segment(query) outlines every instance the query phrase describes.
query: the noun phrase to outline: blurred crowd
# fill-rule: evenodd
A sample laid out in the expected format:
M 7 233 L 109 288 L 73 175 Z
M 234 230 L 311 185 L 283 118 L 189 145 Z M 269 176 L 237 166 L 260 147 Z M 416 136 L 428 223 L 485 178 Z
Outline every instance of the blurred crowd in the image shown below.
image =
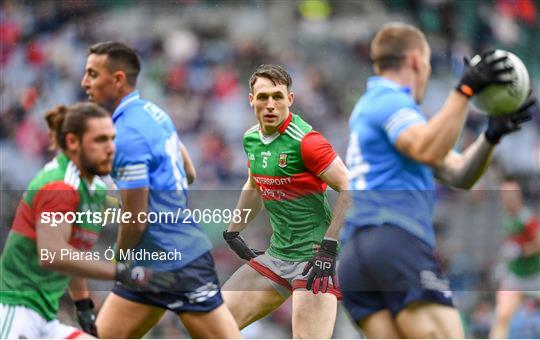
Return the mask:
M 527 65 L 536 95 L 540 95 L 540 49 L 537 44 L 540 31 L 540 0 L 510 0 L 460 1 L 438 0 L 338 1 L 320 0 L 270 1 L 242 0 L 227 2 L 211 0 L 141 1 L 28 1 L 0 1 L 0 169 L 2 244 L 5 239 L 18 197 L 12 192 L 22 191 L 44 162 L 51 158 L 43 112 L 55 105 L 87 100 L 80 86 L 89 45 L 99 41 L 118 40 L 135 47 L 141 56 L 143 69 L 138 82 L 142 96 L 160 105 L 169 113 L 194 160 L 199 176 L 192 190 L 224 189 L 239 190 L 247 175 L 241 140 L 244 130 L 257 122 L 247 100 L 249 76 L 260 63 L 280 63 L 290 71 L 296 96 L 293 111 L 299 113 L 329 139 L 343 159 L 347 142 L 347 120 L 354 104 L 365 88 L 365 80 L 371 74 L 368 42 L 383 22 L 399 20 L 414 24 L 425 32 L 433 50 L 433 74 L 423 108 L 428 115 L 436 113 L 463 70 L 462 57 L 491 48 L 502 48 L 516 53 Z M 492 194 L 503 176 L 518 177 L 526 188 L 529 205 L 538 208 L 540 200 L 540 112 L 536 112 L 532 121 L 519 133 L 507 137 L 496 150 L 495 163 L 477 187 L 486 190 L 463 194 L 441 187 L 437 218 L 441 254 L 463 311 L 469 337 L 484 337 L 492 319 L 495 284 L 491 274 L 496 264 L 499 216 L 496 196 Z M 290 307 L 286 305 L 268 319 L 247 329 L 245 335 L 251 337 L 289 337 Z M 214 250 L 220 275 L 225 278 L 240 264 L 217 237 L 212 237 L 216 245 Z M 457 148 L 464 148 L 485 128 L 486 118 L 473 108 Z M 181 326 L 171 317 L 152 333 L 152 337 L 179 337 Z M 539 325 L 539 307 L 532 302 L 520 311 L 517 321 Z M 258 218 L 262 230 L 248 230 L 249 242 L 265 244 L 269 233 L 267 219 Z M 352 337 L 358 335 L 341 313 L 335 336 Z M 525 337 L 540 336 L 540 329 L 532 327 L 531 333 L 515 333 Z M 64 321 L 73 317 L 67 302 L 62 311 Z M 108 230 L 101 245 L 112 243 L 113 232 Z

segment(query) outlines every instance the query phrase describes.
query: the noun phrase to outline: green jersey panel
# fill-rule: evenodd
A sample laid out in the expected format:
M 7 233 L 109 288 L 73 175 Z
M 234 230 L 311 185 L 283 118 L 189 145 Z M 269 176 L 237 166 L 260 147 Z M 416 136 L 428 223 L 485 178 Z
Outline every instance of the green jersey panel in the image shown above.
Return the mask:
M 92 211 L 103 211 L 106 195 L 106 185 L 96 177 L 93 182 L 89 183 L 81 177 L 77 167 L 61 152 L 39 172 L 29 185 L 21 200 L 10 232 L 0 259 L 0 303 L 25 306 L 34 310 L 47 320 L 55 319 L 59 302 L 70 282 L 69 276 L 42 268 L 36 244 L 36 224 L 45 212 Z M 92 224 L 85 214 L 81 222 L 73 225 L 69 244 L 77 249 L 89 250 L 97 240 L 101 226 Z M 61 255 L 56 253 L 57 258 Z
M 252 178 L 256 184 L 266 209 L 268 211 L 273 232 L 270 243 L 269 251 L 270 255 L 280 259 L 291 261 L 304 261 L 310 259 L 313 255 L 315 246 L 319 245 L 331 221 L 331 213 L 326 192 L 327 184 L 318 177 L 320 170 L 314 168 L 325 168 L 332 162 L 336 155 L 324 138 L 305 138 L 310 135 L 321 136 L 313 131 L 312 127 L 295 114 L 291 114 L 274 135 L 270 136 L 263 136 L 257 125 L 245 133 L 243 142 Z M 306 154 L 310 148 L 305 145 L 312 140 L 323 141 L 331 150 L 326 157 L 320 157 L 318 164 L 314 167 L 306 164 Z

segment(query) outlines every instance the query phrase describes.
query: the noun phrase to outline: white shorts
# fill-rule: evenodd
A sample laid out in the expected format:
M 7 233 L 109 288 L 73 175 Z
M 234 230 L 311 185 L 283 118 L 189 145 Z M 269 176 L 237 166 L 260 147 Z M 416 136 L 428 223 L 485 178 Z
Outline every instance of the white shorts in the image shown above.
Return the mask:
M 48 321 L 36 312 L 28 307 L 20 305 L 12 305 L 0 304 L 0 339 L 40 338 L 48 338 L 59 339 L 57 338 L 71 339 L 75 338 L 83 334 L 83 331 L 71 326 L 64 325 L 56 319 Z
M 260 274 L 268 279 L 270 283 L 273 287 L 282 297 L 286 298 L 290 296 L 293 290 L 300 289 L 306 289 L 307 276 L 302 275 L 303 270 L 307 263 L 307 261 L 301 262 L 282 260 L 274 257 L 265 252 L 264 254 L 260 255 L 251 260 L 247 263 Z M 338 300 L 341 300 L 341 292 L 335 288 L 333 283 L 330 283 L 328 292 L 336 296 Z

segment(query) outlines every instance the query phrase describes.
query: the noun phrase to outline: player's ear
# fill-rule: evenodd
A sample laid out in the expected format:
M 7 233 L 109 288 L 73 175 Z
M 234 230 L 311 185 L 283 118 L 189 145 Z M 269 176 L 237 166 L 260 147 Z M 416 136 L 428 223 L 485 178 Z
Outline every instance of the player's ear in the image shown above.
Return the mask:
M 80 142 L 78 137 L 73 133 L 67 133 L 65 137 L 66 141 L 66 147 L 67 151 L 70 151 L 75 152 L 79 149 L 80 145 Z
M 289 92 L 287 96 L 288 98 L 289 103 L 289 107 L 292 106 L 294 99 L 294 92 Z
M 408 56 L 409 62 L 412 68 L 415 72 L 418 72 L 420 68 L 420 64 L 422 56 L 420 53 L 421 52 L 417 49 L 414 49 L 408 53 Z
M 113 76 L 114 80 L 116 85 L 121 87 L 127 83 L 127 77 L 125 72 L 121 70 L 119 70 L 115 72 L 114 71 Z
M 250 107 L 253 107 L 254 103 L 253 105 L 254 95 L 251 93 L 249 93 L 248 98 L 250 105 Z

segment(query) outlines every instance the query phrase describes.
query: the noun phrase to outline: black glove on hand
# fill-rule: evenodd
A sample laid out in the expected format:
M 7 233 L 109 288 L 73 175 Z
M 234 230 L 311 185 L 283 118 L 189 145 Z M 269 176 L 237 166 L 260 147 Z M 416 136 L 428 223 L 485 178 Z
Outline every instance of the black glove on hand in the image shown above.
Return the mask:
M 223 237 L 232 250 L 241 258 L 248 261 L 251 259 L 263 254 L 264 254 L 264 251 L 258 250 L 253 249 L 248 247 L 248 246 L 244 240 L 239 234 L 239 232 L 233 231 L 230 232 L 226 230 L 223 233 Z
M 506 55 L 498 57 L 494 56 L 495 50 L 484 53 L 480 56 L 476 56 L 472 59 L 480 58 L 480 61 L 473 66 L 471 66 L 467 58 L 464 59 L 466 67 L 466 69 L 456 89 L 467 97 L 471 97 L 478 93 L 491 84 L 506 84 L 511 83 L 511 73 L 513 69 L 512 67 L 505 64 L 507 57 Z
M 492 144 L 497 144 L 504 135 L 520 130 L 520 125 L 532 118 L 532 112 L 538 101 L 534 97 L 530 97 L 522 106 L 512 113 L 496 116 L 490 116 L 488 122 L 488 126 L 485 132 L 486 139 Z
M 118 262 L 116 266 L 115 280 L 133 289 L 140 291 L 150 291 L 156 293 L 168 290 L 175 288 L 176 283 L 179 279 L 175 273 L 171 272 L 167 272 L 155 271 L 148 267 L 140 266 L 133 267 L 130 263 Z
M 95 322 L 96 322 L 96 318 L 95 314 L 93 310 L 94 306 L 92 299 L 88 298 L 85 299 L 74 301 L 76 307 L 76 311 L 79 324 L 82 330 L 87 333 L 93 336 L 97 337 L 97 328 Z
M 313 287 L 313 291 L 316 295 L 320 290 L 323 294 L 327 292 L 329 284 L 330 277 L 335 288 L 338 288 L 338 283 L 335 276 L 337 251 L 338 242 L 334 240 L 323 239 L 319 249 L 312 259 L 309 260 L 302 273 L 303 276 L 309 273 L 306 289 L 310 291 Z

